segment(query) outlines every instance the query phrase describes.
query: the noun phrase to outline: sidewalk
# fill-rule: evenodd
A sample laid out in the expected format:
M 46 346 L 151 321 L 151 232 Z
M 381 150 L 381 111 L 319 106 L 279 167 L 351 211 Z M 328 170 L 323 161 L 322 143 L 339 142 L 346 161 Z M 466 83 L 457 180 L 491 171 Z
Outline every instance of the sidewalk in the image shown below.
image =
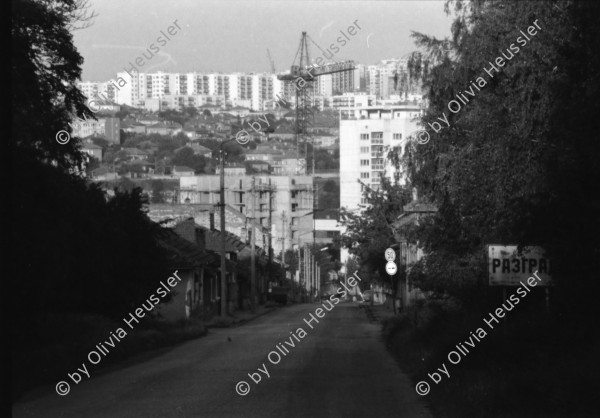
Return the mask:
M 271 306 L 267 307 L 264 305 L 259 305 L 254 312 L 247 310 L 238 310 L 226 317 L 216 316 L 205 323 L 206 328 L 216 328 L 233 327 L 241 325 L 261 316 L 269 313 L 279 308 L 279 306 Z

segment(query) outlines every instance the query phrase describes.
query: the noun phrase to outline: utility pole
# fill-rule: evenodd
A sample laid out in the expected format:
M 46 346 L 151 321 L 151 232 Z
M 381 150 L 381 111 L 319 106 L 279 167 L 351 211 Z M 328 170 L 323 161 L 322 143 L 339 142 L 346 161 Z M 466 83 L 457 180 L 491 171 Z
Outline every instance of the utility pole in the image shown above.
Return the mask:
M 251 230 L 251 311 L 254 312 L 256 307 L 256 286 L 255 247 L 255 227 L 254 223 L 255 217 L 255 178 L 253 175 L 252 179 L 251 192 L 252 202 L 250 230 Z
M 224 188 L 224 153 L 222 149 L 223 142 L 222 141 L 219 148 L 220 162 L 220 211 L 221 259 L 221 295 L 220 312 L 221 316 L 225 316 L 227 313 L 227 287 L 226 278 L 225 235 L 225 211 Z
M 315 175 L 315 149 L 314 138 L 312 138 L 312 173 L 313 179 Z
M 298 274 L 298 288 L 301 289 L 302 285 L 303 282 L 301 277 L 302 267 L 302 249 L 299 241 L 298 244 L 298 268 L 297 266 Z
M 314 256 L 312 252 L 312 250 L 309 245 L 309 270 L 310 284 L 309 288 L 310 300 L 311 303 L 314 302 L 313 294 L 314 280 Z
M 270 283 L 272 280 L 272 261 L 273 257 L 272 236 L 272 194 L 271 178 L 269 176 L 269 187 L 268 191 L 269 203 L 268 207 L 269 212 L 268 219 L 269 239 L 268 246 L 268 282 Z M 265 290 L 267 287 L 265 285 Z
M 308 256 L 307 245 L 305 242 L 304 247 L 304 263 L 303 267 L 304 279 L 304 287 L 305 291 L 307 290 L 308 286 L 308 274 L 307 270 Z M 308 301 L 304 298 L 303 302 L 307 302 Z M 305 297 L 305 293 L 303 296 Z
M 295 283 L 294 285 L 295 277 L 295 271 L 293 272 L 291 266 L 292 268 L 293 254 L 294 256 L 293 247 L 293 235 L 291 218 L 289 224 L 290 236 L 290 240 L 289 238 L 291 254 L 289 255 L 291 256 L 290 263 L 290 272 L 291 284 L 290 288 L 292 296 L 292 302 L 294 299 L 294 291 Z
M 313 176 L 312 180 L 313 186 L 313 215 L 312 213 L 313 219 L 313 244 L 312 251 L 314 252 L 316 248 L 316 223 L 315 216 L 318 209 L 318 186 L 314 182 L 314 153 L 313 153 Z M 317 286 L 317 281 L 316 266 L 317 264 L 315 255 L 313 255 L 313 264 L 314 262 L 313 270 L 314 274 L 313 275 L 313 280 L 312 284 L 314 289 L 311 289 L 311 298 L 315 297 L 314 296 L 314 290 Z M 314 152 L 314 147 L 313 148 L 313 152 Z
M 309 258 L 308 247 L 307 249 L 308 244 L 305 243 L 304 246 L 304 267 L 303 265 L 304 271 L 304 283 L 305 297 L 304 302 L 308 302 L 307 298 L 306 300 L 306 295 L 308 295 L 309 283 L 309 275 L 308 268 Z
M 316 222 L 315 217 L 316 213 L 318 210 L 318 185 L 314 185 L 313 194 L 313 214 L 312 212 L 313 220 L 313 249 L 316 248 Z M 314 172 L 313 174 L 313 185 L 314 183 Z
M 318 298 L 318 294 L 320 277 L 319 265 L 317 260 L 315 258 L 315 293 L 317 298 Z
M 286 221 L 285 211 L 282 211 L 282 238 L 282 260 L 284 272 L 284 281 L 285 283 L 286 272 L 285 251 L 285 219 Z

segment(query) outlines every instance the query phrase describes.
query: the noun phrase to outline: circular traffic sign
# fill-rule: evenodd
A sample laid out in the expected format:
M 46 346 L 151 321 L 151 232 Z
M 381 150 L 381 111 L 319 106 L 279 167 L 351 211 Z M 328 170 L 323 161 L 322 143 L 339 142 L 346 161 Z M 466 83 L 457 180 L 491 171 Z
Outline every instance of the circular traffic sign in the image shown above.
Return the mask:
M 385 257 L 387 261 L 394 261 L 396 256 L 395 251 L 391 248 L 387 248 L 385 251 Z
M 395 275 L 397 271 L 397 265 L 393 261 L 389 261 L 386 265 L 386 272 L 390 275 Z

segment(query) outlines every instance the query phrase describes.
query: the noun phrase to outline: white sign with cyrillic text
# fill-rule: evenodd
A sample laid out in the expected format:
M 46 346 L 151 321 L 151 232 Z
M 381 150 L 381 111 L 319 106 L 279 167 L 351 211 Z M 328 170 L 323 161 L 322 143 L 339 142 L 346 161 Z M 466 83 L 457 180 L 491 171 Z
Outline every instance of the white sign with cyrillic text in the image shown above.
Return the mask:
M 529 277 L 536 271 L 541 280 L 538 286 L 547 286 L 552 285 L 552 279 L 550 275 L 550 261 L 545 255 L 545 251 L 540 247 L 524 247 L 522 252 L 518 255 L 517 246 L 488 245 L 488 259 L 489 285 L 494 286 L 517 286 L 522 282 L 526 282 Z

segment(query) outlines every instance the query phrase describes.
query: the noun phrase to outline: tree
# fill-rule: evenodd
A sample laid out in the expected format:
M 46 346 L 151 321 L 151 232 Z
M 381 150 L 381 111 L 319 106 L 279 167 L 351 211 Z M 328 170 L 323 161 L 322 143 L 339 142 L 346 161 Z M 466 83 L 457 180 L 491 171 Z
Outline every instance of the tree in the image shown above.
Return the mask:
M 77 27 L 78 22 L 87 25 L 94 16 L 87 13 L 87 1 L 66 0 L 53 2 L 29 0 L 12 2 L 11 42 L 12 125 L 18 128 L 19 134 L 13 137 L 13 153 L 23 153 L 33 154 L 41 161 L 52 161 L 66 171 L 74 165 L 81 167 L 84 158 L 78 148 L 78 139 L 72 138 L 64 145 L 58 143 L 55 138 L 60 130 L 70 131 L 69 124 L 75 114 L 79 117 L 95 119 L 94 113 L 85 106 L 85 98 L 76 85 L 81 76 L 81 66 L 83 59 L 74 47 L 73 36 L 68 30 Z
M 163 118 L 168 121 L 176 123 L 183 126 L 189 118 L 188 114 L 180 112 L 176 110 L 172 109 L 167 110 L 158 112 L 159 117 Z
M 580 387 L 593 387 L 598 375 L 588 368 L 598 343 L 595 320 L 599 312 L 597 297 L 600 286 L 597 278 L 600 267 L 600 196 L 594 192 L 600 173 L 599 113 L 600 73 L 600 34 L 597 23 L 600 7 L 599 2 L 557 1 L 460 1 L 447 2 L 456 12 L 451 38 L 442 40 L 415 33 L 417 43 L 426 51 L 432 67 L 423 70 L 429 106 L 422 120 L 431 137 L 427 144 L 412 143 L 406 150 L 411 184 L 440 208 L 436 216 L 425 221 L 414 233 L 427 255 L 411 269 L 409 280 L 421 289 L 432 292 L 426 306 L 429 313 L 451 301 L 453 306 L 414 330 L 430 341 L 423 349 L 433 360 L 446 357 L 449 345 L 506 299 L 498 287 L 488 285 L 485 244 L 541 245 L 548 252 L 556 285 L 550 291 L 552 303 L 546 311 L 542 289 L 537 289 L 508 317 L 508 325 L 486 351 L 484 360 L 471 357 L 472 367 L 454 377 L 466 381 L 477 375 L 480 381 L 520 381 L 520 387 L 500 383 L 468 393 L 462 400 L 457 390 L 440 396 L 457 399 L 456 404 L 478 405 L 481 416 L 537 415 L 588 415 L 599 408 L 595 398 L 580 394 Z M 503 405 L 506 399 L 518 399 L 522 387 L 535 386 L 541 395 L 528 398 L 528 412 Z M 528 367 L 528 377 L 510 370 L 516 358 Z M 554 381 L 579 381 L 576 388 L 555 386 Z M 512 346 L 529 346 L 516 357 L 508 355 Z M 569 405 L 548 403 L 548 399 L 569 399 Z M 465 416 L 469 413 L 447 411 L 448 416 Z M 537 360 L 560 358 L 558 363 Z M 477 397 L 490 399 L 488 404 Z
M 347 228 L 346 233 L 340 237 L 338 245 L 348 248 L 349 252 L 356 257 L 367 278 L 378 280 L 387 277 L 385 270 L 385 249 L 395 243 L 394 231 L 392 224 L 403 211 L 403 206 L 410 202 L 410 191 L 396 182 L 392 183 L 386 177 L 382 177 L 381 188 L 376 191 L 363 184 L 363 195 L 367 200 L 367 205 L 358 211 L 349 211 L 343 208 L 340 211 L 340 224 Z
M 192 106 L 188 107 L 184 107 L 183 111 L 186 115 L 188 120 L 197 117 L 199 113 L 197 108 Z
M 129 138 L 121 145 L 125 148 L 137 148 L 140 143 L 143 139 L 143 137 L 136 136 L 136 137 Z
M 189 147 L 184 147 L 175 153 L 173 160 L 173 165 L 180 165 L 189 166 L 193 165 L 194 161 L 194 150 Z
M 554 8 L 543 2 L 525 2 L 455 1 L 457 14 L 451 39 L 438 40 L 419 33 L 414 34 L 418 44 L 426 49 L 433 65 L 425 76 L 430 105 L 424 117 L 424 125 L 437 128 L 428 144 L 409 147 L 411 180 L 426 196 L 440 205 L 440 214 L 421 231 L 422 241 L 430 255 L 427 259 L 427 272 L 433 284 L 452 284 L 441 280 L 449 262 L 472 266 L 469 282 L 473 286 L 485 279 L 485 268 L 475 261 L 486 243 L 499 242 L 540 245 L 550 253 L 555 278 L 570 278 L 559 293 L 571 301 L 572 311 L 588 317 L 593 303 L 582 303 L 580 296 L 596 294 L 589 289 L 599 289 L 597 280 L 600 225 L 597 221 L 600 197 L 589 193 L 600 176 L 600 146 L 595 139 L 600 122 L 596 116 L 600 106 L 596 98 L 600 87 L 600 58 L 591 51 L 600 46 L 600 35 L 591 19 L 600 9 L 596 3 L 567 1 Z M 456 112 L 449 111 L 448 104 L 467 89 L 469 102 Z M 540 28 L 525 45 L 515 43 L 523 29 L 537 24 Z M 496 72 L 489 64 L 504 53 L 505 66 Z M 567 223 L 559 222 L 575 206 L 578 212 Z M 449 125 L 438 128 L 434 123 L 443 115 L 447 116 Z
M 173 164 L 186 166 L 194 169 L 197 173 L 203 172 L 204 168 L 206 164 L 206 158 L 202 156 L 195 155 L 193 149 L 189 147 L 185 147 L 178 151 L 173 158 Z

